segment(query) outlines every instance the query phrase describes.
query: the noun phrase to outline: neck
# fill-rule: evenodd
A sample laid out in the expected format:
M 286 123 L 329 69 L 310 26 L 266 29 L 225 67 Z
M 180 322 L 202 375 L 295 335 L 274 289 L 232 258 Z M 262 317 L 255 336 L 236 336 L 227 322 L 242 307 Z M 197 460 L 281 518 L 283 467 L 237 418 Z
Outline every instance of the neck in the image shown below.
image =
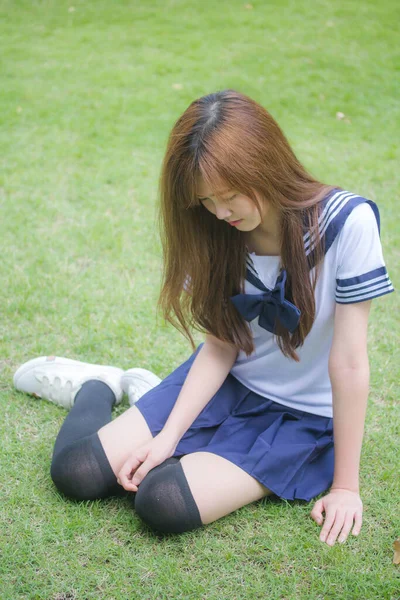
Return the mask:
M 280 220 L 277 211 L 272 210 L 272 207 L 269 208 L 268 214 L 260 224 L 253 230 L 247 233 L 246 238 L 245 236 L 247 246 L 250 252 L 254 252 L 261 255 L 280 255 L 281 249 Z

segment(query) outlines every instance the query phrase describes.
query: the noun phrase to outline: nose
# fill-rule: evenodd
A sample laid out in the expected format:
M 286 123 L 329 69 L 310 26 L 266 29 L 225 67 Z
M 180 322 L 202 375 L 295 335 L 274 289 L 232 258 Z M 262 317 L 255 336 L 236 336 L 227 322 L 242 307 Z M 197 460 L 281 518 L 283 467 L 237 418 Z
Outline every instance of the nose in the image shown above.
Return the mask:
M 232 211 L 225 205 L 227 204 L 218 204 L 217 206 L 216 204 L 215 214 L 218 219 L 223 220 L 224 220 L 232 214 Z

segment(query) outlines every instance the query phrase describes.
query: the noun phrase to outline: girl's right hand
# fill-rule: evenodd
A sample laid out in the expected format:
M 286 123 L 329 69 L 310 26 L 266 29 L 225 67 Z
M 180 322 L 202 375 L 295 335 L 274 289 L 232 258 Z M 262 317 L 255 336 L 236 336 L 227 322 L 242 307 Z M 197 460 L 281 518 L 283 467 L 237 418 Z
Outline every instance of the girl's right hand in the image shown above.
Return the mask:
M 163 462 L 174 454 L 178 441 L 174 438 L 162 431 L 150 441 L 136 449 L 123 465 L 117 476 L 117 481 L 125 490 L 135 492 L 137 491 L 139 485 L 149 471 Z

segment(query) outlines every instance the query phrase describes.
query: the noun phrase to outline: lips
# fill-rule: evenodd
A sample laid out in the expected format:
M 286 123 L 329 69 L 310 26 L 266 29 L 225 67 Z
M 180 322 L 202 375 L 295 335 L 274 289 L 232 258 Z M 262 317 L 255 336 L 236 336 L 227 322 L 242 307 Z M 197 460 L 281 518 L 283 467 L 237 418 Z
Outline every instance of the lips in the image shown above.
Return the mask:
M 241 222 L 241 218 L 240 220 L 228 222 L 231 226 L 234 226 Z

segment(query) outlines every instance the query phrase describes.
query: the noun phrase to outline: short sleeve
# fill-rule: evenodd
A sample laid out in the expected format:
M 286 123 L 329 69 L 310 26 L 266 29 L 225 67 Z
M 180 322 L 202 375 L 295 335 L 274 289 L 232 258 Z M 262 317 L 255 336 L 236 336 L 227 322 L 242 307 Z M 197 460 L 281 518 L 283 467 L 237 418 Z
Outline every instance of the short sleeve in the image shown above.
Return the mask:
M 377 218 L 379 214 L 376 205 L 372 208 L 367 202 L 363 202 L 352 210 L 339 234 L 338 245 L 335 301 L 340 304 L 361 302 L 387 294 L 394 291 L 393 286 L 389 278 L 384 261 Z

